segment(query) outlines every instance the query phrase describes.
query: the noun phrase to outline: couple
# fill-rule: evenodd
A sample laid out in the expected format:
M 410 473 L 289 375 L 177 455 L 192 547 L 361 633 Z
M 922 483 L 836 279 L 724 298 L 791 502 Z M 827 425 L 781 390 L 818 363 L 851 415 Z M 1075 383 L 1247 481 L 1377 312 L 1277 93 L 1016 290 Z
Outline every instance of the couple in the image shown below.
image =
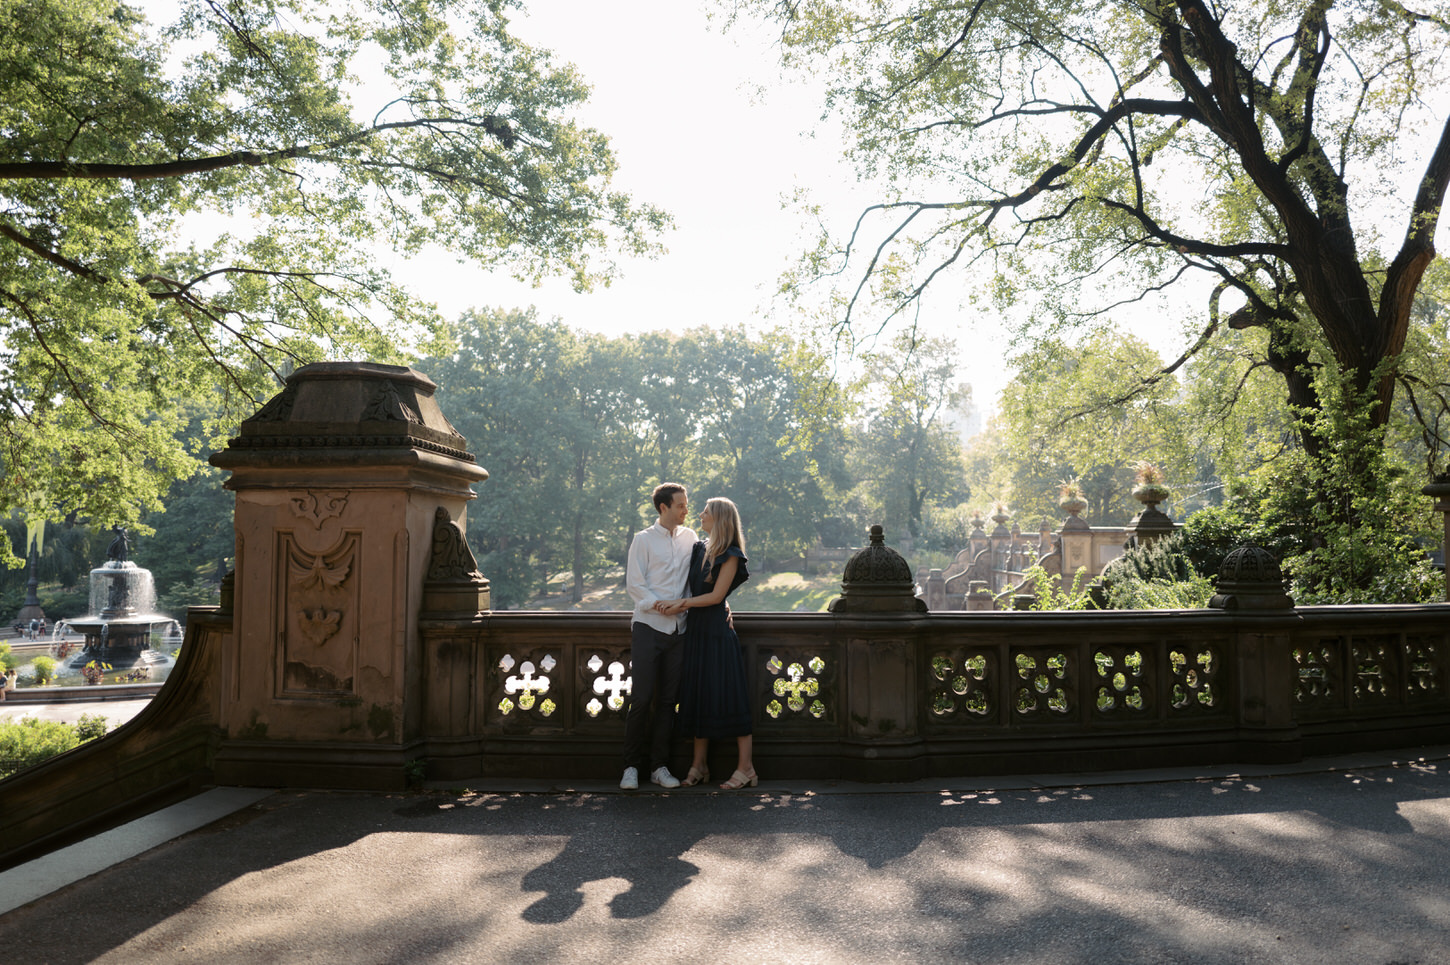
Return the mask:
M 743 655 L 724 599 L 748 577 L 738 510 L 729 499 L 710 498 L 699 518 L 707 539 L 699 542 L 695 532 L 684 525 L 688 511 L 686 487 L 669 482 L 655 488 L 652 497 L 659 521 L 636 535 L 629 549 L 626 587 L 635 605 L 631 627 L 632 677 L 631 703 L 626 717 L 624 789 L 637 789 L 640 772 L 648 767 L 651 781 L 666 788 L 694 785 L 710 779 L 706 759 L 709 739 L 736 737 L 739 754 L 737 769 L 721 787 L 732 790 L 758 783 L 752 760 L 752 725 Z M 680 729 L 693 739 L 693 762 L 683 783 L 667 769 L 677 699 Z

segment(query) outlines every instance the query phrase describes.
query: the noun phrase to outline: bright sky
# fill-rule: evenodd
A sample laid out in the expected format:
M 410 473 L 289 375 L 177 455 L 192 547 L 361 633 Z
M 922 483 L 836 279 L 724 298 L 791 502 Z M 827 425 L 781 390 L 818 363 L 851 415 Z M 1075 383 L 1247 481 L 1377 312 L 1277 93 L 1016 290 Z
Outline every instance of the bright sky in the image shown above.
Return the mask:
M 656 260 L 626 260 L 614 286 L 581 296 L 556 279 L 537 289 L 439 253 L 409 261 L 393 255 L 390 266 L 403 283 L 435 301 L 449 318 L 471 307 L 518 308 L 530 306 L 570 326 L 614 335 L 701 326 L 800 327 L 803 321 L 773 297 L 779 277 L 814 240 L 800 213 L 782 202 L 800 188 L 808 189 L 834 234 L 845 233 L 863 208 L 880 198 L 842 160 L 842 133 L 821 119 L 823 93 L 796 74 L 781 77 L 770 27 L 742 21 L 728 31 L 705 15 L 714 0 L 527 0 L 513 27 L 520 36 L 575 65 L 594 90 L 579 119 L 610 136 L 620 166 L 613 186 L 672 213 L 677 227 L 664 239 L 669 252 Z M 1007 325 L 993 314 L 963 307 L 972 281 L 958 273 L 938 277 L 924 299 L 921 323 L 927 334 L 952 336 L 959 344 L 959 378 L 972 385 L 974 403 L 990 411 L 1006 378 Z M 1201 325 L 1202 300 L 1164 315 L 1161 311 L 1128 323 L 1166 359 L 1175 358 L 1188 343 L 1173 316 Z M 147 8 L 156 22 L 169 22 L 177 0 L 131 0 Z
M 878 199 L 841 160 L 842 136 L 820 122 L 823 96 L 796 76 L 781 79 L 770 30 L 759 24 L 738 24 L 728 32 L 707 17 L 708 4 L 683 0 L 527 0 L 527 17 L 514 20 L 515 33 L 576 66 L 594 89 L 580 119 L 610 136 L 619 162 L 616 186 L 671 213 L 677 226 L 665 239 L 669 252 L 658 259 L 622 262 L 623 276 L 609 288 L 578 296 L 561 280 L 536 288 L 443 257 L 394 262 L 393 269 L 452 317 L 469 307 L 537 307 L 542 317 L 557 317 L 572 327 L 614 334 L 708 326 L 796 327 L 801 323 L 784 304 L 771 304 L 779 276 L 814 239 L 799 213 L 781 203 L 802 186 L 825 207 L 833 229 L 847 228 L 861 209 Z M 1006 331 L 992 326 L 973 336 L 970 317 L 958 312 L 956 292 L 926 303 L 937 313 L 925 321 L 930 332 L 954 336 L 963 348 L 961 378 L 972 384 L 977 406 L 990 406 L 1004 379 L 999 355 Z

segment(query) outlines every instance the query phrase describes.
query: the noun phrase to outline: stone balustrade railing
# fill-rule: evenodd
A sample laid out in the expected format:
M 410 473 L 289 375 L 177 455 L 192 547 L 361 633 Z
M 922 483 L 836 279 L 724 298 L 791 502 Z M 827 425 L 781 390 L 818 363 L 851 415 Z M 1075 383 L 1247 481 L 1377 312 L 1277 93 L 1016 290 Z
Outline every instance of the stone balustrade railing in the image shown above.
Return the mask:
M 1156 766 L 1231 761 L 1295 761 L 1307 754 L 1445 739 L 1450 733 L 1448 606 L 1313 607 L 1251 615 L 1216 611 L 1138 612 L 972 613 L 855 617 L 826 614 L 736 614 L 754 690 L 757 759 L 763 775 L 888 781 L 953 775 Z M 500 613 L 470 624 L 425 623 L 427 756 L 431 774 L 444 780 L 481 777 L 606 778 L 617 772 L 628 683 L 628 615 L 619 613 Z
M 628 676 L 628 613 L 497 613 L 458 523 L 485 473 L 437 407 L 431 382 L 413 370 L 357 363 L 326 363 L 302 368 L 212 461 L 231 472 L 226 486 L 236 495 L 236 572 L 218 608 L 193 608 L 179 661 L 150 707 L 114 733 L 0 781 L 0 867 L 182 796 L 205 784 L 400 789 L 420 770 L 438 780 L 529 776 L 557 781 L 618 777 Z M 1407 746 L 1450 739 L 1450 605 L 1293 608 L 1273 560 L 1257 549 L 1220 575 L 1214 610 L 1175 612 L 927 612 L 906 562 L 888 549 L 878 529 L 843 572 L 843 595 L 822 614 L 736 614 L 754 693 L 757 762 L 764 779 L 825 778 L 883 781 L 964 775 L 1238 762 L 1287 762 L 1320 752 Z

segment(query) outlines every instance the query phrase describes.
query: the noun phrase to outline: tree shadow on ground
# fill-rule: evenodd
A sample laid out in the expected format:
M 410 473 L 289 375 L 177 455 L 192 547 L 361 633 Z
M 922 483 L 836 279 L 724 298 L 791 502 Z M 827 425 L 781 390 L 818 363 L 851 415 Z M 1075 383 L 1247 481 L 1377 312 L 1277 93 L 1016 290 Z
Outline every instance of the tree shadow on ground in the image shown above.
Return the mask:
M 1406 873 L 1432 892 L 1450 884 L 1450 776 L 1441 762 L 1292 777 L 1002 790 L 925 790 L 825 793 L 784 791 L 785 781 L 737 794 L 701 790 L 641 794 L 440 792 L 412 796 L 287 792 L 0 918 L 0 932 L 16 961 L 89 962 L 116 950 L 128 960 L 191 961 L 201 951 L 214 962 L 313 959 L 364 949 L 357 961 L 399 963 L 471 953 L 487 940 L 525 928 L 529 947 L 514 960 L 557 960 L 584 938 L 624 952 L 643 935 L 674 943 L 679 930 L 784 929 L 849 961 L 892 953 L 925 960 L 1007 956 L 1029 932 L 1045 960 L 1082 961 L 1084 936 L 1108 936 L 1123 961 L 1165 960 L 1215 948 L 1224 960 L 1245 960 L 1243 941 L 1275 941 L 1249 930 L 1231 940 L 1193 932 L 1194 923 L 1260 921 L 1267 908 L 1371 910 Z M 1408 905 L 1399 892 L 1391 935 L 1433 937 L 1436 905 Z M 1308 918 L 1281 926 L 1302 943 L 1341 940 Z M 893 937 L 871 930 L 881 916 L 912 926 Z M 602 881 L 622 886 L 602 907 L 588 900 Z M 1439 824 L 1417 830 L 1431 807 Z M 617 922 L 625 931 L 598 937 Z

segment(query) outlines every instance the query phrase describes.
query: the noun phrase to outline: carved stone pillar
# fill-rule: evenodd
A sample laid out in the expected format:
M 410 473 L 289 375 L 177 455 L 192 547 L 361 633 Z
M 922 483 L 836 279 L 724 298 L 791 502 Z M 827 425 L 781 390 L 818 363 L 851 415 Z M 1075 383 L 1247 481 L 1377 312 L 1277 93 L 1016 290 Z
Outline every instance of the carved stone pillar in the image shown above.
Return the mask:
M 945 582 L 942 569 L 937 568 L 931 568 L 925 584 L 925 597 L 928 609 L 934 612 L 948 609 Z
M 1450 468 L 1447 471 L 1436 476 L 1431 483 L 1422 488 L 1422 493 L 1435 499 L 1434 510 L 1443 514 L 1444 526 L 1444 537 L 1442 541 L 1442 566 L 1445 584 L 1445 599 L 1450 602 Z
M 991 611 L 995 609 L 995 600 L 987 582 L 983 581 L 972 581 L 965 597 L 964 608 L 969 611 Z
M 847 764 L 843 775 L 856 780 L 871 774 L 878 780 L 908 780 L 919 777 L 921 736 L 918 729 L 918 704 L 921 692 L 915 657 L 913 618 L 928 612 L 928 602 L 914 596 L 910 566 L 900 554 L 885 545 L 882 526 L 872 525 L 867 546 L 853 555 L 844 568 L 841 596 L 831 601 L 827 609 L 841 619 L 836 626 L 846 645 L 848 673 L 846 683 L 849 734 L 846 743 L 858 760 Z
M 423 661 L 418 627 L 432 555 L 440 540 L 452 558 L 434 569 L 429 606 L 452 611 L 488 605 L 487 584 L 449 538 L 435 528 L 442 518 L 461 519 L 474 484 L 488 477 L 438 407 L 431 380 L 406 367 L 347 362 L 306 365 L 210 461 L 232 473 L 225 486 L 235 492 L 236 569 L 233 596 L 233 631 L 222 657 L 221 722 L 225 737 L 216 762 L 217 779 L 232 783 L 303 783 L 315 786 L 402 787 L 410 748 L 422 739 Z
M 1097 570 L 1092 555 L 1093 534 L 1090 525 L 1073 511 L 1061 526 L 1060 536 L 1062 555 L 1062 576 L 1064 581 L 1070 583 L 1079 569 L 1086 568 L 1089 577 L 1096 576 Z
M 1236 710 L 1242 736 L 1241 753 L 1246 759 L 1265 762 L 1302 760 L 1301 736 L 1295 719 L 1293 702 L 1296 674 L 1291 655 L 1292 635 L 1297 619 L 1294 601 L 1285 591 L 1284 577 L 1276 559 L 1260 546 L 1244 545 L 1228 553 L 1220 567 L 1216 593 L 1207 605 L 1234 615 L 1240 707 Z

